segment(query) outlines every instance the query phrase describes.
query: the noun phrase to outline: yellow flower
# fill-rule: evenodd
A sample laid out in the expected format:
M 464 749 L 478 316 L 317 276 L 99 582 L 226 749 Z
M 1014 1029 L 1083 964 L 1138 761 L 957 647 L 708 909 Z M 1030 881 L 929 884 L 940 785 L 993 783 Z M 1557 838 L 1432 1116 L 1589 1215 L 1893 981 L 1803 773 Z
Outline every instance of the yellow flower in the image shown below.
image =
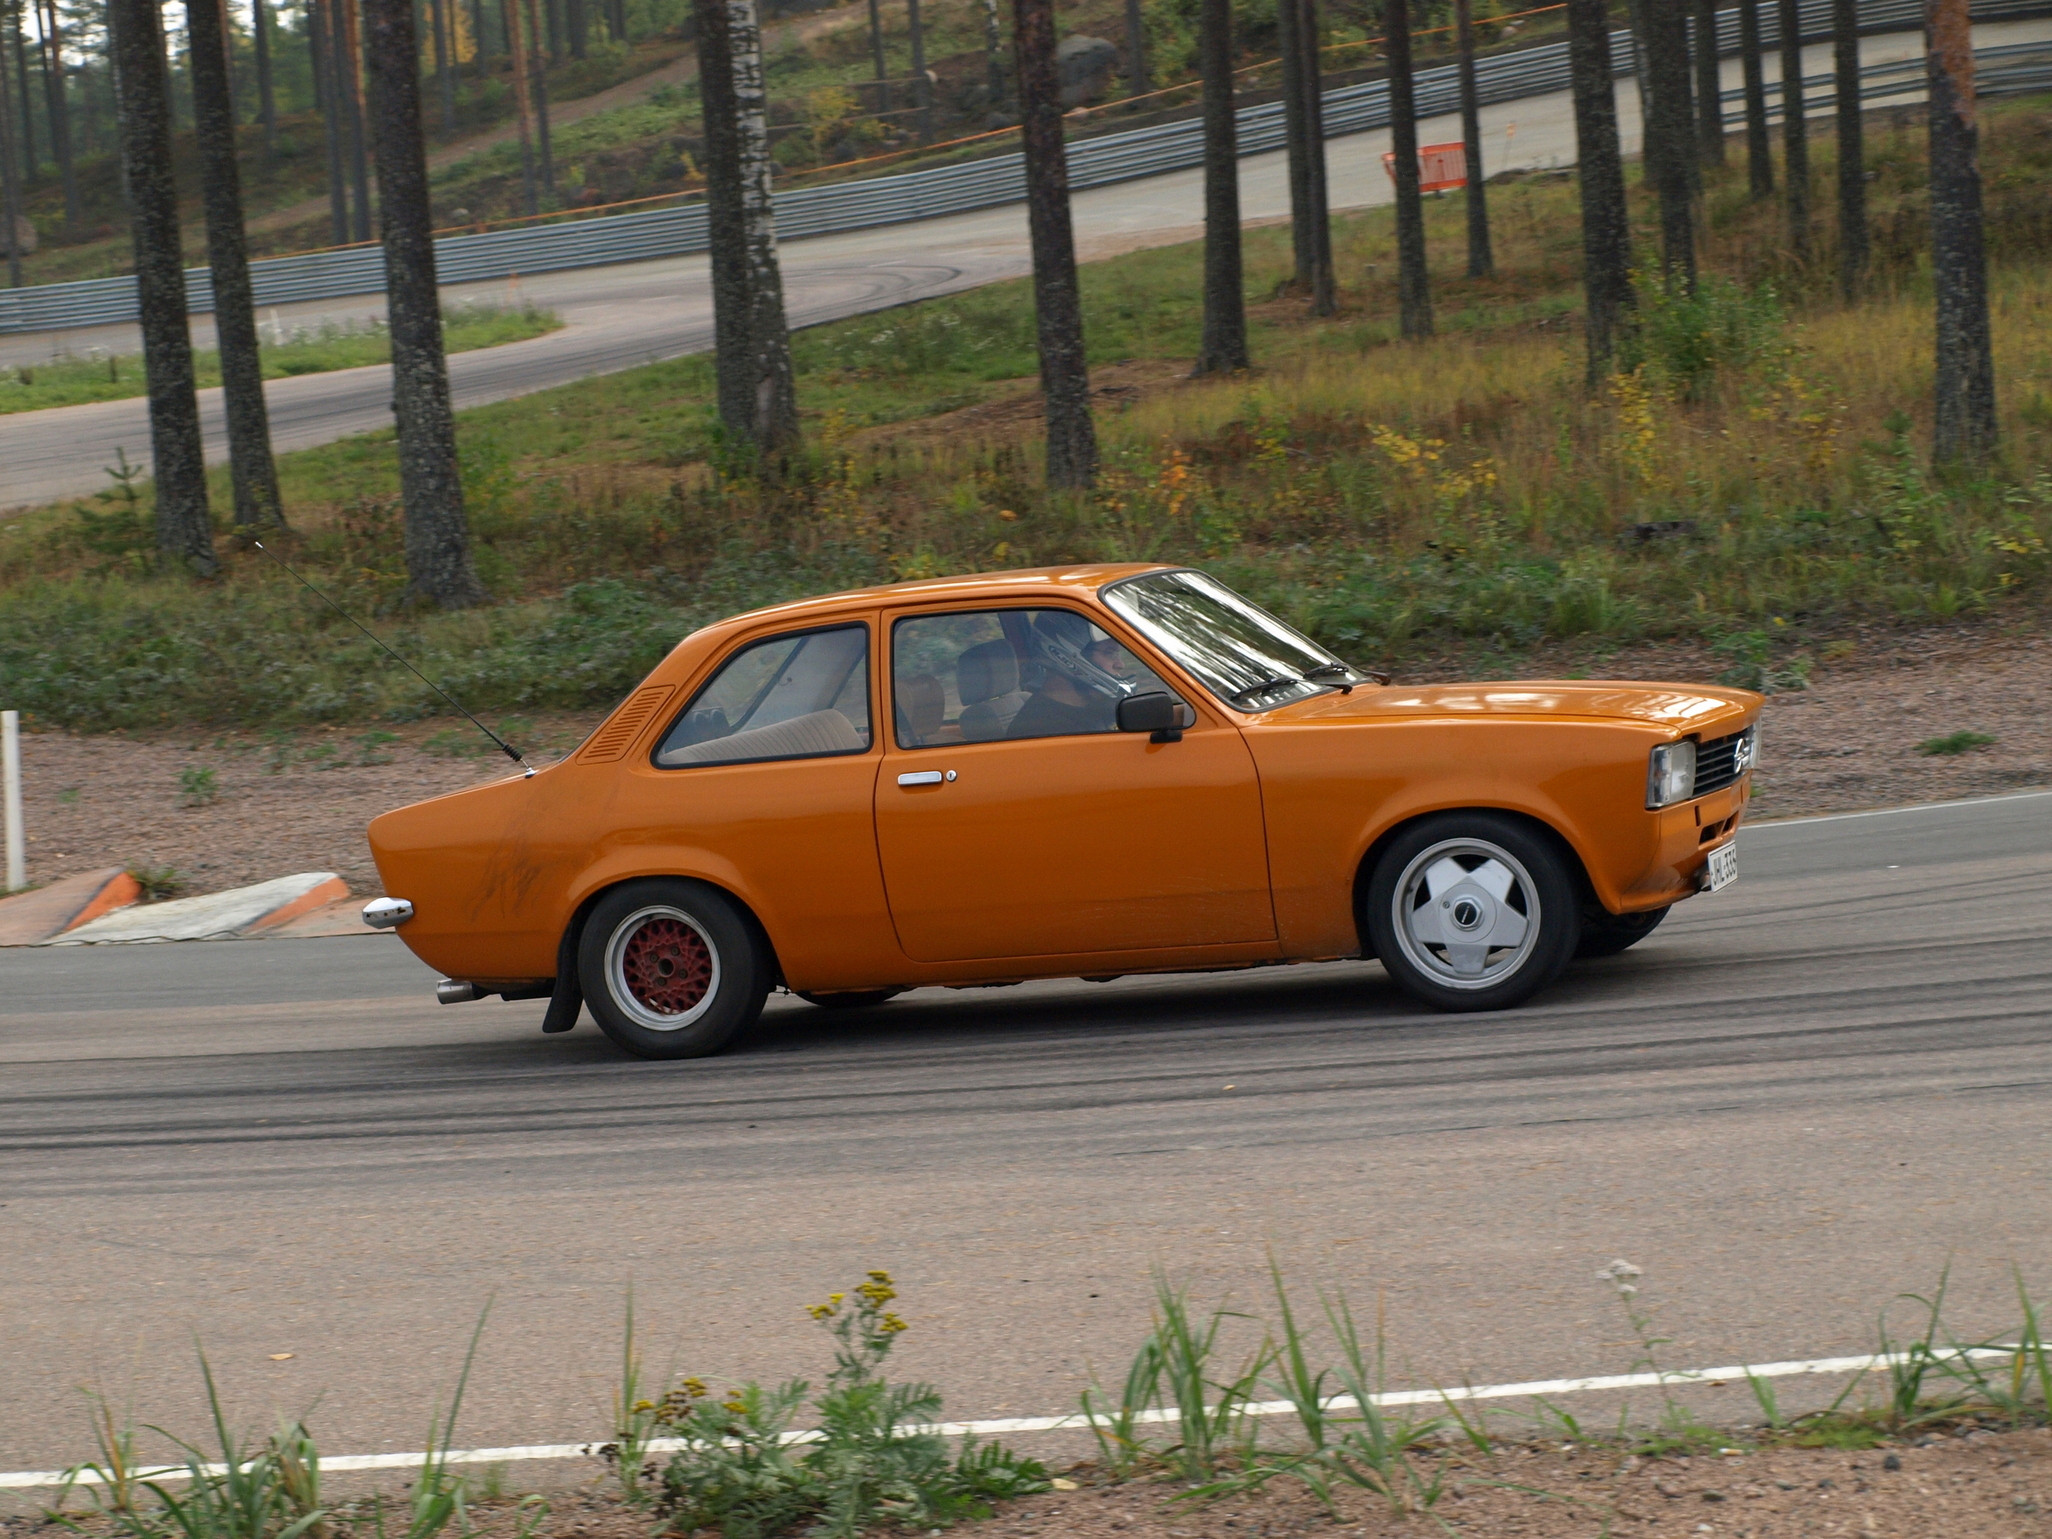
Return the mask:
M 892 1335 L 903 1332 L 909 1328 L 907 1324 L 894 1313 L 886 1313 L 883 1317 L 878 1329 L 881 1334 Z

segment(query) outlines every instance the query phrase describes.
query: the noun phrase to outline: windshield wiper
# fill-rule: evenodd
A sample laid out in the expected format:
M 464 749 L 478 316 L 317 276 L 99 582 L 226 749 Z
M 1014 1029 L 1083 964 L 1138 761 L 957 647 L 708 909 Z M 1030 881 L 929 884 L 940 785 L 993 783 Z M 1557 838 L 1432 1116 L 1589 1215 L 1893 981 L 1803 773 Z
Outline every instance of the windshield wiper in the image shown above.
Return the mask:
M 1371 680 L 1379 685 L 1385 685 L 1390 681 L 1387 674 L 1371 670 L 1361 670 L 1343 663 L 1334 662 L 1319 665 L 1304 672 L 1303 677 L 1306 683 L 1330 679 L 1338 682 L 1343 691 L 1349 691 L 1356 680 Z
M 1252 696 L 1295 685 L 1305 681 L 1297 676 L 1272 675 L 1233 692 L 1229 698 L 1236 701 Z

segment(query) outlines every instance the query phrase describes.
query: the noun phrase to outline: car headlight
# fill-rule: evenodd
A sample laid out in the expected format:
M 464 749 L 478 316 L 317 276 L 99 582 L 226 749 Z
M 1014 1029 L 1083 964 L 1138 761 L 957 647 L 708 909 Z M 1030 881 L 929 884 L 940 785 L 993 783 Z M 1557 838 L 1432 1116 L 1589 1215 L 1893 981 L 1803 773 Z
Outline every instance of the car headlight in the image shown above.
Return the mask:
M 1649 760 L 1646 806 L 1650 809 L 1657 809 L 1690 799 L 1695 791 L 1697 745 L 1693 739 L 1653 747 Z

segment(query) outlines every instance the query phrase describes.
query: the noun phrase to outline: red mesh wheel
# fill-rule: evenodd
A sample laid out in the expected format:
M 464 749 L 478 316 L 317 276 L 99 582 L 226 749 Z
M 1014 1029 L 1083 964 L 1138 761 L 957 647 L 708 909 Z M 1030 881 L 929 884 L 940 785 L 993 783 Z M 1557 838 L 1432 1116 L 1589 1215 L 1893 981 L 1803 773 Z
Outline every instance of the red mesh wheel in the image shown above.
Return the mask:
M 688 1014 L 703 1001 L 714 977 L 713 955 L 705 939 L 694 927 L 665 914 L 644 919 L 627 940 L 620 959 L 620 976 L 637 1004 L 658 1015 L 671 1016 Z

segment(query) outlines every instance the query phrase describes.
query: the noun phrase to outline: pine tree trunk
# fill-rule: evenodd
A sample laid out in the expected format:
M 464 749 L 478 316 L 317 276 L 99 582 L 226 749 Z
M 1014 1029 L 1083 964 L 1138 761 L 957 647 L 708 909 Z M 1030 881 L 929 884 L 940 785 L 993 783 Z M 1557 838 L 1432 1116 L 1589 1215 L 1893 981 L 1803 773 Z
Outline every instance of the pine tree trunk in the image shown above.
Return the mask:
M 1471 0 L 1454 0 L 1466 185 L 1468 253 L 1467 275 L 1474 279 L 1494 272 L 1487 206 L 1486 182 L 1475 65 L 1475 46 Z
M 26 0 L 10 0 L 8 15 L 18 86 L 18 107 L 22 132 L 21 161 L 24 182 L 33 177 L 39 163 L 33 98 L 24 21 Z
M 1197 375 L 1236 371 L 1250 367 L 1245 314 L 1241 224 L 1239 204 L 1231 0 L 1203 0 L 1200 16 L 1199 52 L 1203 97 L 1205 203 L 1204 302 L 1200 350 L 1193 373 Z
M 1052 0 L 1014 0 L 1014 46 L 1017 60 L 1038 343 L 1047 437 L 1047 482 L 1057 490 L 1088 490 L 1096 481 L 1098 452 L 1090 401 L 1087 362 L 1071 218 Z
M 1809 201 L 1810 185 L 1800 23 L 1799 0 L 1779 0 L 1780 47 L 1784 154 L 1784 181 L 1787 236 L 1790 253 L 1799 261 L 1807 259 L 1809 247 Z
M 123 174 L 130 210 L 151 432 L 158 553 L 163 566 L 210 578 L 219 571 L 212 540 L 184 282 L 184 268 L 171 147 L 169 86 L 157 0 L 109 0 L 110 51 L 117 74 Z
M 993 111 L 1001 111 L 1010 94 L 1003 59 L 1003 47 L 997 0 L 982 0 L 988 87 Z
M 1568 0 L 1567 15 L 1581 213 L 1589 384 L 1593 389 L 1611 370 L 1618 338 L 1632 307 L 1630 229 L 1616 111 L 1614 65 L 1611 57 L 1609 23 L 1604 0 Z
M 527 60 L 529 55 L 523 39 L 519 11 L 520 0 L 502 0 L 502 14 L 513 81 L 516 115 L 521 153 L 524 212 L 531 217 L 539 212 L 539 191 L 533 139 L 532 112 Z
M 346 122 L 340 85 L 338 40 L 340 0 L 312 0 L 309 11 L 308 38 L 325 139 L 332 237 L 335 245 L 346 244 L 351 237 L 346 152 Z
M 1290 203 L 1295 285 L 1308 295 L 1315 283 L 1315 219 L 1312 209 L 1309 133 L 1302 76 L 1303 55 L 1298 34 L 1302 15 L 1294 0 L 1277 0 L 1276 8 L 1286 149 L 1286 171 Z
M 1302 90 L 1309 200 L 1312 271 L 1311 310 L 1315 316 L 1332 316 L 1338 309 L 1330 230 L 1329 189 L 1323 121 L 1322 71 L 1319 23 L 1316 0 L 1299 0 L 1298 44 L 1304 59 L 1299 81 Z
M 1387 58 L 1395 193 L 1401 335 L 1413 339 L 1431 336 L 1434 331 L 1421 192 L 1409 10 L 1408 0 L 1384 0 L 1385 47 Z
M 5 63 L 4 53 L 0 53 L 0 247 L 6 253 L 10 288 L 22 286 L 20 223 L 22 215 L 21 182 L 16 151 L 12 95 Z
M 360 13 L 357 0 L 340 0 L 337 13 L 342 24 L 337 57 L 341 72 L 340 84 L 353 196 L 352 238 L 360 243 L 372 239 L 368 131 L 363 89 Z
M 781 279 L 774 212 L 772 167 L 768 129 L 768 101 L 762 63 L 760 24 L 755 0 L 725 0 L 728 50 L 731 58 L 741 201 L 742 245 L 747 264 L 751 359 L 751 441 L 765 459 L 799 443 L 799 423 Z
M 1693 60 L 1695 67 L 1695 95 L 1698 149 L 1704 165 L 1721 167 L 1726 160 L 1721 71 L 1716 18 L 1717 0 L 1695 0 Z
M 542 191 L 553 199 L 555 190 L 547 78 L 547 62 L 542 53 L 540 18 L 537 13 L 537 0 L 526 0 L 527 13 L 530 93 L 536 131 L 536 145 Z
M 45 0 L 42 17 L 43 59 L 53 154 L 59 170 L 67 230 L 77 230 L 81 216 L 70 126 L 62 27 L 55 0 Z
M 1762 56 L 1763 48 L 1760 15 L 1761 0 L 1738 0 L 1741 35 L 1740 47 L 1744 82 L 1744 108 L 1750 196 L 1757 201 L 1770 197 L 1774 189 L 1774 175 Z
M 725 0 L 695 0 L 695 19 L 705 141 L 704 166 L 708 221 L 708 250 L 715 330 L 716 401 L 723 428 L 737 442 L 751 442 L 754 397 L 748 263 L 745 256 L 738 134 Z
M 269 159 L 276 155 L 276 97 L 271 55 L 272 41 L 271 35 L 272 25 L 268 0 L 252 0 L 252 36 L 258 88 L 258 120 L 262 128 L 265 157 Z
M 432 50 L 441 114 L 441 126 L 444 136 L 451 135 L 455 132 L 455 107 L 452 30 L 449 25 L 449 6 L 452 0 L 430 0 L 430 17 L 432 32 Z
M 566 0 L 566 19 L 571 57 L 580 61 L 588 58 L 589 36 L 589 26 L 584 0 Z
M 410 599 L 448 609 L 472 606 L 486 597 L 470 554 L 442 329 L 419 86 L 419 48 L 412 0 L 365 0 L 382 240 L 385 264 L 392 375 Z
M 932 92 L 925 59 L 924 32 L 920 0 L 906 0 L 914 106 L 918 109 L 917 134 L 923 142 L 932 139 Z
M 1700 181 L 1688 62 L 1687 35 L 1679 0 L 1645 0 L 1647 82 L 1650 115 L 1645 134 L 1645 162 L 1658 197 L 1662 240 L 1662 263 L 1667 282 L 1693 293 L 1696 276 L 1694 241 L 1694 202 Z
M 240 191 L 235 122 L 228 81 L 227 20 L 221 0 L 186 0 L 198 146 L 200 155 L 218 351 L 230 455 L 234 521 L 245 532 L 283 525 L 282 503 L 271 445 Z
M 868 12 L 871 48 L 877 98 L 875 110 L 880 114 L 889 112 L 891 108 L 885 41 L 879 0 L 868 0 Z
M 1864 160 L 1862 84 L 1860 74 L 1857 0 L 1833 0 L 1834 56 L 1836 99 L 1838 202 L 1841 291 L 1848 302 L 1858 295 L 1870 259 Z
M 1125 21 L 1129 90 L 1135 96 L 1148 94 L 1152 90 L 1148 62 L 1148 53 L 1142 0 L 1125 0 Z
M 1974 61 L 1967 0 L 1927 0 L 1931 212 L 1936 353 L 1933 456 L 1938 463 L 1985 464 L 1997 446 L 1997 421 L 1988 297 Z
M 547 39 L 547 63 L 551 66 L 560 64 L 565 57 L 561 6 L 557 0 L 541 0 L 543 28 Z M 538 67 L 538 72 L 545 81 L 545 72 Z

